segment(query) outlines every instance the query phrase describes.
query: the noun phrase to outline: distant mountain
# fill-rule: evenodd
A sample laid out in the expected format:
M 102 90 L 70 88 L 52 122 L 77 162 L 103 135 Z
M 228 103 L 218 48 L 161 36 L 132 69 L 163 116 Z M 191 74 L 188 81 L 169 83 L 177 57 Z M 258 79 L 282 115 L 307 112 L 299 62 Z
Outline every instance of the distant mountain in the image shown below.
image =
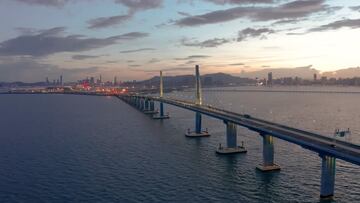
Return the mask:
M 305 79 L 313 79 L 313 75 L 317 73 L 318 79 L 323 76 L 325 76 L 329 78 L 349 78 L 360 77 L 360 67 L 349 68 L 345 69 L 341 69 L 334 71 L 330 71 L 321 73 L 319 70 L 315 69 L 310 65 L 309 66 L 293 68 L 273 68 L 275 69 L 269 68 L 251 72 L 244 72 L 240 74 L 238 74 L 238 76 L 248 78 L 260 78 L 258 79 L 267 78 L 268 72 L 272 72 L 273 76 L 273 78 L 298 77 Z
M 255 84 L 256 81 L 251 79 L 238 77 L 223 73 L 216 73 L 212 74 L 206 74 L 202 76 L 201 77 L 203 87 L 218 86 L 241 85 L 251 84 Z M 169 87 L 177 87 L 184 86 L 193 87 L 195 83 L 195 76 L 193 75 L 180 75 L 178 76 L 164 76 L 163 78 L 164 86 Z M 137 84 L 139 85 L 154 86 L 158 86 L 160 80 L 159 76 L 157 76 L 150 79 L 138 82 Z
M 326 72 L 322 73 L 322 76 L 325 76 L 329 78 L 347 78 L 360 77 L 360 67 L 357 67 L 353 68 L 341 69 L 339 70 L 330 72 Z
M 0 82 L 0 87 L 22 87 L 37 86 L 45 86 L 48 85 L 44 82 L 36 82 L 32 83 L 18 82 Z
M 310 65 L 309 66 L 293 68 L 269 68 L 251 72 L 243 72 L 239 75 L 240 77 L 253 78 L 257 78 L 261 79 L 263 78 L 267 78 L 269 72 L 272 72 L 274 78 L 295 77 L 299 77 L 305 79 L 312 79 L 314 74 L 320 75 L 320 71 L 315 69 Z

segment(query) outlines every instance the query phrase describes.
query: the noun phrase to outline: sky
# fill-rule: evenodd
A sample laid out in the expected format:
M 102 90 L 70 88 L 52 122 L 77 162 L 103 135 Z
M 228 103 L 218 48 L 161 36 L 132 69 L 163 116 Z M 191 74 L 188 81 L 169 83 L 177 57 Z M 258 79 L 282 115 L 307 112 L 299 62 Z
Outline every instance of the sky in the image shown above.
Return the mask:
M 101 74 L 104 79 L 111 81 L 115 75 L 121 81 L 146 79 L 155 75 L 161 70 L 167 75 L 192 74 L 196 64 L 200 65 L 202 73 L 212 73 L 221 72 L 235 74 L 254 71 L 266 68 L 282 68 L 311 67 L 324 72 L 359 66 L 360 40 L 360 2 L 356 0 L 0 0 L 0 81 L 8 82 L 15 81 L 31 82 L 57 79 L 60 75 L 64 75 L 64 81 L 74 81 L 88 77 L 97 77 Z

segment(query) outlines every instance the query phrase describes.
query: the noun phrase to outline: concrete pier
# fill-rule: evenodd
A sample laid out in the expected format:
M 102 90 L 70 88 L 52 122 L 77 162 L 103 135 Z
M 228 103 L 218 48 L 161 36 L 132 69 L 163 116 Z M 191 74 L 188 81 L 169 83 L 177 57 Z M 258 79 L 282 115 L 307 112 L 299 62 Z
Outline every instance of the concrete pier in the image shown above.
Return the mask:
M 148 100 L 148 109 L 145 111 L 143 112 L 146 114 L 153 115 L 159 113 L 157 112 L 159 111 L 155 110 L 155 106 L 154 101 L 150 100 L 149 102 Z
M 153 119 L 168 119 L 170 118 L 169 115 L 164 113 L 164 106 L 163 102 L 159 102 L 159 106 L 160 110 L 159 115 L 155 115 L 154 114 Z
M 323 199 L 332 199 L 334 195 L 335 176 L 336 168 L 336 159 L 333 157 L 321 154 L 320 153 L 321 160 L 322 158 L 321 178 L 320 198 Z
M 263 163 L 256 167 L 261 171 L 266 172 L 273 171 L 277 171 L 281 169 L 280 166 L 274 163 L 274 151 L 273 136 L 264 134 L 261 134 L 261 135 L 263 139 Z
M 144 101 L 144 111 L 149 111 L 149 101 L 150 100 L 146 99 Z
M 144 99 L 140 99 L 140 104 L 139 108 L 142 112 L 144 109 Z
M 210 136 L 210 135 L 207 130 L 202 130 L 202 115 L 200 113 L 196 112 L 195 115 L 195 131 L 191 131 L 189 128 L 188 130 L 185 134 L 185 136 L 190 137 L 205 137 Z
M 140 108 L 140 98 L 136 98 L 136 107 L 139 108 Z
M 241 146 L 239 146 L 237 144 L 237 125 L 234 123 L 228 121 L 224 121 L 224 122 L 226 125 L 226 138 L 227 142 L 226 147 L 225 147 L 220 144 L 217 150 L 216 149 L 216 153 L 221 154 L 229 154 L 242 153 L 246 153 L 247 151 L 243 145 L 243 143 L 243 141 Z

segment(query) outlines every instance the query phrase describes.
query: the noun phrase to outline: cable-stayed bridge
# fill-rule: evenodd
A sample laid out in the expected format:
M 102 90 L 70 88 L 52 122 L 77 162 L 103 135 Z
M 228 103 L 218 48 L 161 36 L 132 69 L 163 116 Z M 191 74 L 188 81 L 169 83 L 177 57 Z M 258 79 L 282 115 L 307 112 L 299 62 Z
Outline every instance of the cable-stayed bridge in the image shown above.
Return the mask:
M 300 146 L 316 153 L 320 156 L 322 162 L 321 173 L 321 179 L 320 198 L 332 198 L 334 193 L 336 166 L 336 159 L 340 159 L 356 165 L 360 165 L 360 146 L 358 145 L 335 139 L 331 137 L 312 132 L 291 127 L 257 118 L 247 114 L 240 114 L 211 106 L 202 104 L 200 75 L 198 66 L 196 66 L 196 77 L 195 102 L 186 101 L 163 97 L 162 72 L 160 75 L 160 97 L 135 94 L 119 95 L 118 97 L 147 114 L 153 115 L 153 119 L 168 119 L 170 115 L 164 114 L 164 104 L 170 105 L 195 112 L 195 131 L 186 130 L 185 135 L 189 137 L 204 137 L 211 134 L 202 128 L 202 115 L 204 115 L 221 120 L 226 124 L 226 146 L 219 146 L 217 153 L 224 154 L 243 153 L 247 151 L 243 145 L 238 146 L 237 135 L 237 125 L 247 128 L 258 133 L 263 139 L 263 163 L 257 166 L 258 169 L 265 172 L 280 170 L 280 166 L 274 163 L 274 137 L 281 139 Z M 155 108 L 155 102 L 159 102 L 159 113 Z

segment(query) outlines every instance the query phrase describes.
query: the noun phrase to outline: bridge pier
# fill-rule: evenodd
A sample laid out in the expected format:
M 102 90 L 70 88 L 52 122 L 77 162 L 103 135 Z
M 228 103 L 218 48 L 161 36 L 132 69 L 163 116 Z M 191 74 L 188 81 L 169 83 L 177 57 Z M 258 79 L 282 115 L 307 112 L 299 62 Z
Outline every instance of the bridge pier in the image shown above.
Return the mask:
M 157 111 L 155 109 L 154 101 L 150 100 L 147 99 L 146 102 L 147 100 L 147 105 L 144 106 L 147 106 L 145 111 L 143 112 L 146 114 L 152 115 L 157 114 Z
M 195 118 L 195 131 L 190 131 L 190 129 L 189 128 L 185 134 L 185 136 L 190 137 L 205 137 L 210 136 L 210 135 L 207 130 L 202 130 L 202 117 L 201 113 L 197 112 L 196 111 Z M 200 76 L 199 67 L 197 64 L 195 68 L 196 76 L 196 85 L 195 83 L 196 89 L 196 105 L 202 105 L 201 83 Z
M 135 100 L 136 100 L 136 108 L 140 108 L 140 100 L 137 96 Z
M 141 99 L 139 99 L 140 103 L 139 108 L 142 112 L 144 109 L 144 99 L 139 98 Z
M 241 153 L 245 153 L 248 151 L 244 148 L 243 143 L 243 141 L 241 146 L 238 146 L 237 143 L 237 126 L 236 124 L 229 121 L 224 121 L 224 122 L 226 125 L 226 134 L 227 146 L 225 147 L 221 146 L 221 143 L 219 146 L 217 150 L 216 149 L 216 153 L 221 154 L 230 154 Z
M 281 169 L 280 166 L 274 163 L 274 151 L 273 136 L 264 134 L 261 134 L 261 135 L 263 139 L 263 164 L 261 164 L 256 168 L 263 172 L 276 171 Z
M 137 107 L 137 98 L 136 97 L 132 97 L 132 105 L 135 107 Z
M 149 109 L 149 101 L 150 100 L 146 99 L 144 101 L 144 111 L 148 111 Z
M 168 119 L 170 118 L 168 114 L 164 114 L 164 106 L 163 102 L 159 102 L 159 106 L 160 110 L 159 115 L 155 116 L 153 116 L 153 119 L 159 119 L 157 120 L 164 119 Z
M 335 178 L 336 166 L 336 158 L 322 154 L 320 154 L 320 156 L 322 160 L 321 179 L 320 198 L 323 199 L 332 199 L 334 195 Z
M 192 132 L 189 128 L 186 133 L 185 131 L 185 136 L 190 137 L 205 137 L 210 136 L 210 135 L 207 130 L 202 130 L 202 117 L 201 113 L 197 112 L 195 114 L 195 130 L 193 131 Z

